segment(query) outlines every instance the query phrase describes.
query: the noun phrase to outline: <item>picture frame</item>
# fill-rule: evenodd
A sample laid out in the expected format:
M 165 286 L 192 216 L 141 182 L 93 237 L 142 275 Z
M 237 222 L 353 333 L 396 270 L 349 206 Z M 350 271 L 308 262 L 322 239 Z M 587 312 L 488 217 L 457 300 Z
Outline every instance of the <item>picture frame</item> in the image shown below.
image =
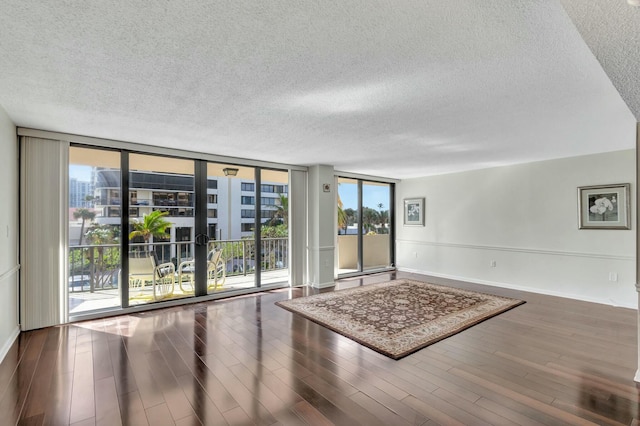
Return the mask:
M 626 230 L 631 229 L 630 220 L 630 183 L 624 183 L 622 184 L 600 185 L 578 187 L 578 205 L 579 229 L 611 229 Z
M 404 226 L 424 226 L 425 217 L 424 213 L 425 203 L 425 198 L 408 198 L 404 200 Z

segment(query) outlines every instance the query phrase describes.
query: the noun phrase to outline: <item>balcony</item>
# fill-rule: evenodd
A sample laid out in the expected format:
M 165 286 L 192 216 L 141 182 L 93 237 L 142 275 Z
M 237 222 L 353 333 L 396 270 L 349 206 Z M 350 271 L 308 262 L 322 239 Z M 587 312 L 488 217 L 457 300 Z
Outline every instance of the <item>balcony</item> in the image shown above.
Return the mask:
M 121 255 L 120 246 L 115 244 L 87 245 L 69 247 L 69 310 L 71 315 L 77 315 L 89 311 L 110 308 L 117 308 L 121 305 L 119 286 L 128 281 L 121 278 Z M 220 288 L 216 288 L 214 292 L 223 292 L 255 288 L 256 249 L 254 240 L 213 240 L 208 243 L 208 251 L 221 251 L 220 259 L 225 270 L 226 279 Z M 193 241 L 169 243 L 130 244 L 130 258 L 153 253 L 154 261 L 157 265 L 164 264 L 174 271 L 172 291 L 168 299 L 193 297 L 193 289 L 186 291 L 180 280 L 193 279 L 186 276 L 194 271 L 183 266 L 192 264 L 195 245 Z M 267 287 L 288 281 L 288 238 L 266 238 L 261 241 L 261 287 Z M 152 298 L 130 296 L 129 304 L 134 305 L 151 302 Z M 184 274 L 179 277 L 178 272 L 182 264 Z M 150 286 L 146 291 L 151 292 Z
M 390 236 L 387 234 L 376 234 L 370 235 L 363 235 L 363 268 L 368 269 L 385 268 L 389 266 L 391 261 L 390 256 Z M 354 272 L 358 271 L 358 235 L 338 235 L 338 266 L 340 274 Z

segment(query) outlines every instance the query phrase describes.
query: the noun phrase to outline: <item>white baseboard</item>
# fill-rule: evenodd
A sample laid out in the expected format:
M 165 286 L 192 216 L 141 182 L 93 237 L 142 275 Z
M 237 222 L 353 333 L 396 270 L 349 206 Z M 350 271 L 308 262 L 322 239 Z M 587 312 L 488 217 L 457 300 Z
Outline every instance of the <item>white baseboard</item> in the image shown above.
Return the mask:
M 630 303 L 618 304 L 614 304 L 609 300 L 605 300 L 587 297 L 580 295 L 554 291 L 533 287 L 514 285 L 513 284 L 477 279 L 470 277 L 465 277 L 408 268 L 398 267 L 399 271 L 433 276 L 484 285 L 498 287 L 547 295 L 572 299 L 618 307 L 628 308 L 636 310 L 638 309 L 637 304 Z
M 18 325 L 13 331 L 9 337 L 0 350 L 0 362 L 2 362 L 13 344 L 20 333 L 20 328 Z
M 310 283 L 309 286 L 315 288 L 322 289 L 335 286 L 335 282 L 333 281 L 328 281 L 330 282 L 320 283 Z

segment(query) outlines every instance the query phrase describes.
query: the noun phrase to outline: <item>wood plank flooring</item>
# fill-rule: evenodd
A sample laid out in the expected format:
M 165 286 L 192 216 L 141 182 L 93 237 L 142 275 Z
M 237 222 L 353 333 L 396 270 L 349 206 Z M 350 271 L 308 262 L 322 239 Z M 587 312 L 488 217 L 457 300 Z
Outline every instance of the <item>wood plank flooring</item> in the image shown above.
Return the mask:
M 7 425 L 306 425 L 639 425 L 640 392 L 633 379 L 637 366 L 637 311 L 553 297 L 397 272 L 339 281 L 337 289 L 406 277 L 522 299 L 527 303 L 435 344 L 396 362 L 277 306 L 273 302 L 314 292 L 309 289 L 283 290 L 38 330 L 21 334 L 0 366 L 0 424 Z

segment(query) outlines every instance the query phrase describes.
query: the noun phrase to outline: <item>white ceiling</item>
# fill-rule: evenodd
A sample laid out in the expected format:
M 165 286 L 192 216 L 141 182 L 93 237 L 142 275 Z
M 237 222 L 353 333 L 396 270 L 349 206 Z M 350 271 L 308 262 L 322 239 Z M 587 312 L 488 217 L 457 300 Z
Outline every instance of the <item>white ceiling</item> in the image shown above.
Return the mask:
M 202 152 L 299 165 L 332 164 L 339 170 L 389 177 L 404 178 L 631 148 L 635 145 L 636 119 L 627 105 L 640 117 L 640 86 L 638 82 L 640 9 L 628 6 L 624 0 L 594 0 L 598 7 L 580 0 L 503 0 L 285 1 L 208 1 L 182 0 L 148 2 L 143 0 L 42 2 L 35 0 L 3 0 L 0 14 L 0 103 L 16 125 Z M 627 40 L 636 48 L 625 52 Z M 606 25 L 599 26 L 600 15 L 605 16 Z M 620 52 L 608 52 L 614 44 Z

